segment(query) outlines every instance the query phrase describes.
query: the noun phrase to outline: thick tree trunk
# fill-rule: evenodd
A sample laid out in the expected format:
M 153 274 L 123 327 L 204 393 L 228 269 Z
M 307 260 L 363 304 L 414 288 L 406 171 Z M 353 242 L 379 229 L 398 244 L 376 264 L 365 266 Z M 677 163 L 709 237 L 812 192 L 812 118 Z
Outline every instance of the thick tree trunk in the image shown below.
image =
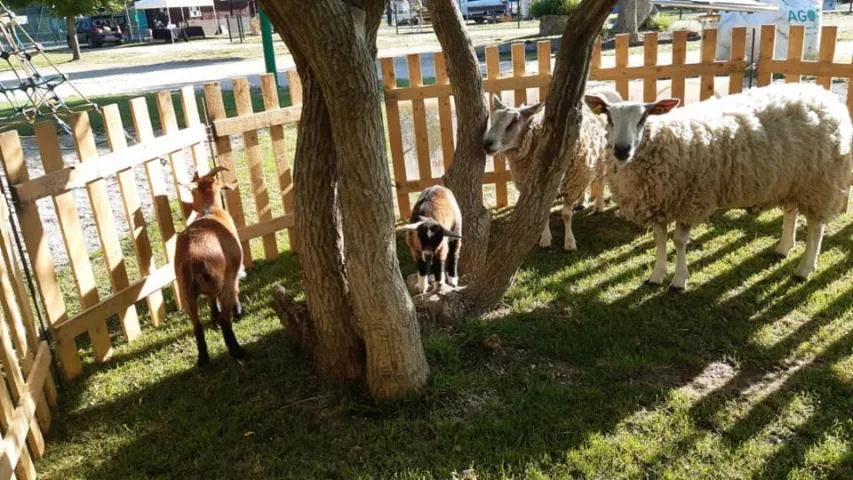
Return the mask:
M 376 67 L 376 35 L 384 4 L 383 0 L 367 0 L 347 2 L 340 0 L 316 0 L 309 9 L 299 0 L 262 0 L 262 5 L 283 37 L 290 51 L 306 61 L 298 67 L 302 77 L 310 76 L 317 80 L 331 123 L 331 141 L 335 152 L 345 253 L 344 262 L 355 316 L 354 329 L 362 338 L 366 355 L 365 372 L 368 389 L 375 398 L 399 397 L 416 391 L 426 383 L 428 370 L 414 306 L 401 277 L 397 257 L 391 182 L 388 170 Z M 303 118 L 300 134 L 314 127 Z M 339 275 L 339 271 L 324 274 Z
M 632 40 L 639 40 L 639 27 L 648 19 L 652 12 L 653 8 L 653 4 L 651 0 L 619 0 L 619 12 L 617 18 L 618 33 L 627 33 L 631 34 Z
M 69 47 L 72 53 L 72 61 L 76 61 L 81 59 L 81 51 L 78 39 L 76 33 L 76 19 L 72 16 L 67 16 L 66 19 L 66 25 L 68 33 Z
M 490 231 L 490 215 L 482 202 L 482 179 L 486 162 L 486 156 L 482 148 L 482 139 L 487 125 L 489 113 L 483 91 L 483 81 L 478 60 L 456 0 L 432 0 L 427 3 L 435 32 L 445 54 L 448 76 L 453 87 L 455 107 L 458 128 L 453 163 L 444 176 L 445 185 L 453 191 L 463 214 L 463 227 L 464 247 L 461 252 L 460 262 L 462 273 L 468 280 L 476 278 L 486 263 Z
M 562 174 L 567 168 L 568 158 L 559 152 L 573 149 L 581 119 L 581 102 L 586 83 L 593 47 L 602 26 L 617 0 L 585 0 L 572 14 L 562 38 L 546 106 L 544 130 L 534 153 L 531 172 L 521 188 L 521 194 L 506 227 L 493 242 L 487 258 L 500 260 L 487 262 L 485 267 L 464 290 L 420 300 L 418 306 L 442 320 L 454 320 L 462 316 L 482 314 L 499 302 L 513 281 L 516 271 L 537 240 L 557 193 Z

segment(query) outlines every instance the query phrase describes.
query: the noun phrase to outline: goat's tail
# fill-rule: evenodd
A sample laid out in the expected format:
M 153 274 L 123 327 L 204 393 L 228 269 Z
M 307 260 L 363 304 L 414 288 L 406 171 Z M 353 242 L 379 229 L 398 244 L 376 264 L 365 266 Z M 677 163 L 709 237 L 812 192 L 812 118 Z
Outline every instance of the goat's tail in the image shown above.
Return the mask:
M 190 277 L 194 283 L 196 283 L 200 292 L 210 294 L 214 294 L 220 292 L 223 287 L 221 276 L 215 275 L 210 272 L 207 265 L 202 262 L 192 262 L 189 266 L 189 271 Z

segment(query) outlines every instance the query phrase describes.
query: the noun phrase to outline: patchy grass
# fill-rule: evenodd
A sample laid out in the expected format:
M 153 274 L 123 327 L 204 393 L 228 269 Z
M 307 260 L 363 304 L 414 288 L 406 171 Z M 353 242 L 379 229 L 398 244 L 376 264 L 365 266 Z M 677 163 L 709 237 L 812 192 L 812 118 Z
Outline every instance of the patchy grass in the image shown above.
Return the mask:
M 802 241 L 788 260 L 775 260 L 772 251 L 781 230 L 781 213 L 773 209 L 756 217 L 737 212 L 722 213 L 695 231 L 689 254 L 693 282 L 682 295 L 642 285 L 654 259 L 651 234 L 618 218 L 612 209 L 598 216 L 577 215 L 576 228 L 580 252 L 536 251 L 531 253 L 501 306 L 481 320 L 473 318 L 451 329 L 424 325 L 424 344 L 433 374 L 422 396 L 404 402 L 374 403 L 359 388 L 330 384 L 315 377 L 269 308 L 269 288 L 278 281 L 299 292 L 299 264 L 289 252 L 272 262 L 259 262 L 242 286 L 247 316 L 236 325 L 236 334 L 255 358 L 242 366 L 229 359 L 218 330 L 207 333 L 214 365 L 201 372 L 195 368 L 196 349 L 187 319 L 175 312 L 161 328 L 146 328 L 141 341 L 118 347 L 115 359 L 102 366 L 87 360 L 85 378 L 62 388 L 62 402 L 50 434 L 48 454 L 38 465 L 43 478 L 474 478 L 589 478 L 851 478 L 853 474 L 853 256 L 853 216 L 844 216 L 830 226 L 818 272 L 806 283 L 793 282 L 790 275 L 803 248 Z M 483 338 L 493 333 L 502 338 L 503 350 L 495 354 L 482 350 Z M 404 273 L 413 268 L 401 243 L 399 250 Z M 562 242 L 560 220 L 554 215 L 555 244 Z

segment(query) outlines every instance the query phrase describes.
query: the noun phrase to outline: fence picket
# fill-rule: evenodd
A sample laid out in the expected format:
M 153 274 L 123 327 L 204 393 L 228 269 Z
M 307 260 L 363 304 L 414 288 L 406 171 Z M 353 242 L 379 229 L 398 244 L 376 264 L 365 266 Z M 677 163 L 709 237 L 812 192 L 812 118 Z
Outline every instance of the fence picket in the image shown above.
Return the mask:
M 236 167 L 234 162 L 232 146 L 228 136 L 216 136 L 215 141 L 218 164 L 230 170 L 219 175 L 227 183 L 236 182 Z M 217 82 L 204 85 L 204 97 L 210 122 L 227 118 L 220 84 Z M 239 187 L 224 192 L 226 207 L 238 230 L 246 227 L 246 222 Z M 243 252 L 243 263 L 246 268 L 250 267 L 253 261 L 249 242 L 245 241 L 241 244 Z
M 273 153 L 275 161 L 283 208 L 285 213 L 294 213 L 293 198 L 293 179 L 290 164 L 288 160 L 284 126 L 277 125 L 269 128 Z M 280 108 L 280 104 L 275 77 L 270 74 L 261 75 L 261 87 L 265 110 L 270 111 Z M 288 239 L 292 248 L 295 237 L 295 230 L 291 228 L 287 230 Z
M 551 55 L 551 45 L 550 41 L 540 41 L 537 45 L 538 69 L 538 76 L 550 79 L 551 73 L 551 63 L 550 59 Z M 549 90 L 549 86 L 543 86 L 545 85 L 539 87 L 539 102 L 546 102 Z
M 658 36 L 657 32 L 647 32 L 644 36 L 644 66 L 653 66 L 657 65 L 658 55 Z M 657 77 L 653 75 L 649 75 L 643 79 L 643 102 L 654 102 L 657 98 Z
M 177 237 L 174 221 L 170 206 L 163 172 L 160 167 L 159 160 L 155 159 L 144 163 L 145 170 L 157 222 L 166 254 L 166 264 L 172 264 L 174 260 Z M 130 100 L 131 114 L 138 142 L 150 141 L 155 138 L 149 115 L 147 104 L 144 98 L 140 97 Z M 177 306 L 183 304 L 183 297 L 177 282 L 173 282 L 173 289 Z
M 426 119 L 425 103 L 423 99 L 414 99 L 412 102 L 412 111 L 415 145 L 415 149 L 417 157 L 418 178 L 433 178 L 431 167 L 429 141 L 429 134 Z M 423 86 L 423 81 L 421 67 L 421 58 L 420 54 L 409 54 L 407 58 L 409 81 L 411 87 L 419 87 Z
M 10 406 L 19 400 L 25 388 L 25 381 L 22 371 L 15 355 L 12 340 L 7 325 L 0 323 L 0 357 L 11 394 L 11 398 L 0 398 L 0 402 L 4 402 L 8 401 Z M 30 427 L 27 433 L 27 442 L 33 457 L 38 460 L 44 455 L 45 449 L 45 441 L 39 426 L 34 418 L 30 423 Z M 10 392 L 3 392 L 8 396 Z M 2 383 L 2 378 L 0 378 L 0 383 Z
M 17 205 L 17 213 L 23 238 L 36 280 L 37 290 L 51 328 L 68 319 L 66 306 L 60 288 L 54 264 L 37 206 L 35 202 L 25 202 Z M 19 137 L 16 130 L 0 134 L 0 153 L 5 169 L 8 182 L 13 185 L 28 181 L 29 177 Z M 82 364 L 75 343 L 56 340 L 55 349 L 65 378 L 72 379 L 82 374 Z
M 252 130 L 243 133 L 243 139 L 249 173 L 249 178 L 257 215 L 259 223 L 266 222 L 272 220 L 272 214 L 269 196 L 269 191 L 267 186 L 263 168 L 263 160 L 257 130 Z M 235 78 L 233 82 L 233 90 L 238 116 L 246 116 L 254 113 L 252 103 L 250 87 L 247 78 Z M 262 241 L 266 260 L 272 260 L 277 257 L 278 251 L 275 234 L 270 234 L 262 237 Z
M 630 35 L 623 33 L 616 35 L 614 40 L 615 44 L 615 64 L 616 68 L 624 67 L 628 67 L 629 63 L 629 47 Z M 627 100 L 629 97 L 629 82 L 628 78 L 620 78 L 616 80 L 616 90 L 622 97 L 622 98 Z
M 741 62 L 745 60 L 745 51 L 746 27 L 737 27 L 732 30 L 732 37 L 730 59 L 731 62 Z M 743 87 L 744 71 L 735 71 L 730 74 L 729 81 L 729 94 L 741 93 Z
M 452 163 L 455 148 L 454 141 L 453 119 L 450 99 L 450 95 L 443 95 L 438 98 L 439 126 L 441 135 L 442 153 L 442 159 L 445 173 Z M 442 52 L 436 52 L 434 55 L 434 61 L 436 76 L 436 83 L 439 85 L 449 85 L 450 83 L 446 69 L 445 59 Z
M 15 408 L 5 382 L 0 381 L 0 427 L 8 433 L 13 423 L 14 412 Z M 17 465 L 13 468 L 17 479 L 21 480 L 36 479 L 37 476 L 33 460 L 26 446 L 21 445 L 20 454 Z
M 394 62 L 394 58 L 384 58 L 380 61 L 383 78 L 383 85 L 386 93 L 385 98 L 387 124 L 392 164 L 397 193 L 398 209 L 401 218 L 409 218 L 411 207 L 408 192 L 402 187 L 408 180 L 406 171 L 402 140 L 401 119 L 399 109 L 399 102 L 389 97 L 388 92 L 397 89 Z
M 136 257 L 140 276 L 146 277 L 156 270 L 156 264 L 148 235 L 147 226 L 135 180 L 134 172 L 131 167 L 118 173 L 117 178 L 125 214 L 131 235 L 131 240 Z M 118 105 L 114 104 L 106 107 L 102 110 L 106 134 L 112 152 L 119 152 L 128 148 L 126 137 L 119 110 Z M 159 291 L 149 296 L 146 301 L 153 326 L 159 326 L 166 316 L 163 294 Z
M 487 73 L 487 78 L 491 80 L 499 79 L 500 75 L 500 62 L 498 48 L 495 46 L 490 46 L 485 48 L 485 54 Z M 508 204 L 508 194 L 506 181 L 497 180 L 495 184 L 496 188 L 496 207 L 501 208 Z M 499 175 L 507 171 L 506 157 L 502 154 L 498 154 L 493 156 L 494 171 Z M 486 92 L 501 97 L 501 91 L 497 90 L 491 90 Z M 493 102 L 489 99 L 489 106 L 490 112 L 494 110 Z M 516 188 L 520 187 L 516 184 Z
M 174 187 L 177 193 L 184 221 L 188 220 L 192 211 L 192 194 L 190 190 L 182 185 L 190 182 L 186 169 L 183 151 L 177 151 L 169 155 L 169 162 L 171 175 Z M 173 102 L 171 91 L 160 91 L 156 97 L 158 113 L 163 133 L 168 134 L 178 132 L 179 128 Z
M 180 94 L 185 127 L 188 128 L 202 123 L 200 118 L 195 91 L 191 84 L 180 89 Z M 199 144 L 191 147 L 194 166 L 199 175 L 203 175 L 208 172 L 210 168 L 208 150 L 204 144 Z
M 126 288 L 129 284 L 129 279 L 120 242 L 118 237 L 104 180 L 95 180 L 86 186 L 105 262 L 114 292 Z M 71 125 L 79 162 L 99 162 L 96 145 L 87 112 L 72 115 Z M 119 315 L 120 324 L 125 337 L 130 342 L 136 339 L 141 333 L 135 305 L 129 304 Z
M 684 65 L 686 61 L 687 41 L 688 32 L 684 30 L 678 30 L 673 33 L 672 54 L 672 65 Z M 671 97 L 681 100 L 681 106 L 686 103 L 685 90 L 685 75 L 681 73 L 673 73 L 671 80 Z
M 96 283 L 76 205 L 71 192 L 66 192 L 52 197 L 70 264 L 74 281 L 81 299 L 81 305 L 84 309 L 99 303 L 99 298 Z M 45 172 L 49 173 L 63 168 L 64 164 L 56 129 L 51 123 L 39 123 L 35 128 L 37 142 Z M 103 362 L 111 355 L 111 344 L 105 322 L 90 329 L 89 334 L 97 361 Z
M 792 25 L 789 27 L 788 50 L 788 62 L 795 64 L 801 62 L 802 58 L 804 43 L 804 25 Z M 785 73 L 785 79 L 786 83 L 799 83 L 802 77 L 797 73 Z
M 837 26 L 823 26 L 821 32 L 821 38 L 818 58 L 820 63 L 833 63 L 836 45 L 837 31 Z M 832 77 L 828 75 L 818 75 L 815 82 L 827 89 L 831 88 Z M 848 103 L 851 97 L 848 93 Z
M 761 27 L 761 35 L 759 55 L 757 85 L 760 86 L 766 86 L 770 84 L 772 80 L 772 69 L 770 65 L 774 56 L 776 27 L 772 25 L 765 25 Z
M 717 30 L 713 29 L 707 29 L 703 31 L 701 50 L 701 62 L 704 64 L 715 64 Z M 713 96 L 715 88 L 715 77 L 713 73 L 706 73 L 701 76 L 700 85 L 700 101 L 708 99 Z

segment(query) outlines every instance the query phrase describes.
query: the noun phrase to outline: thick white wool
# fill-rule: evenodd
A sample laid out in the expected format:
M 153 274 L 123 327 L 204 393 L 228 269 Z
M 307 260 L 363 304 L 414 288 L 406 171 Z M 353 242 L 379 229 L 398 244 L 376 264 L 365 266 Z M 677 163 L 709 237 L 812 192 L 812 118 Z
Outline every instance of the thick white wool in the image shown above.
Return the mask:
M 690 105 L 661 116 L 648 117 L 643 139 L 630 163 L 608 162 L 608 183 L 621 212 L 627 218 L 638 223 L 679 221 L 688 224 L 700 223 L 718 209 L 778 206 L 794 207 L 824 223 L 837 214 L 847 193 L 852 168 L 850 152 L 853 130 L 847 108 L 835 95 L 819 86 L 807 84 L 780 84 Z

